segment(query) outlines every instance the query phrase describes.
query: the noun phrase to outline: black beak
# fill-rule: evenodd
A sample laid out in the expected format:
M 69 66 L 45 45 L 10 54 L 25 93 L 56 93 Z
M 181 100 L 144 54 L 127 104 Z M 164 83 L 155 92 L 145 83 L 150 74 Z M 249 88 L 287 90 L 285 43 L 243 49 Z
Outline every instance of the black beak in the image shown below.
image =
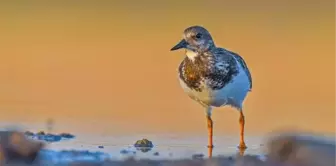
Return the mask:
M 188 44 L 186 41 L 187 40 L 182 39 L 179 43 L 172 48 L 171 47 L 171 51 L 177 50 L 182 48 L 186 48 Z

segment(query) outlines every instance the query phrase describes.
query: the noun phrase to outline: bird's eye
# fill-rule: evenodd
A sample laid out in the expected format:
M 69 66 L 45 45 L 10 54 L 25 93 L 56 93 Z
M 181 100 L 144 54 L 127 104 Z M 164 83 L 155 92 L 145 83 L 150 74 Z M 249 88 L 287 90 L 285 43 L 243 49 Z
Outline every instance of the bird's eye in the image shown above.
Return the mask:
M 197 33 L 195 37 L 198 39 L 199 39 L 203 36 L 202 35 L 201 33 Z

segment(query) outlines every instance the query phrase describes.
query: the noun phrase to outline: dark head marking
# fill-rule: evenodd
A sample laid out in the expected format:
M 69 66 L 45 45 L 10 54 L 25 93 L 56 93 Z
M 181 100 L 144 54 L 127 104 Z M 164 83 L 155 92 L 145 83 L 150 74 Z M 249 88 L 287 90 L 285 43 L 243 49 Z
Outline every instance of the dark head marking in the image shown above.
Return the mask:
M 192 26 L 190 27 L 189 27 L 184 30 L 183 39 L 175 46 L 171 49 L 171 51 L 176 50 L 183 48 L 196 52 L 204 52 L 209 50 L 216 47 L 215 46 L 215 45 L 212 38 L 210 33 L 204 28 L 200 26 Z

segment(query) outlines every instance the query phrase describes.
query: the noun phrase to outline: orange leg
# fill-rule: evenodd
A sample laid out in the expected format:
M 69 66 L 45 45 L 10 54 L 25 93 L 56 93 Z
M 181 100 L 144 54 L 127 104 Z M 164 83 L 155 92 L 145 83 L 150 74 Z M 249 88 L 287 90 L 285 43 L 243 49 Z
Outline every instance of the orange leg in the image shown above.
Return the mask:
M 213 147 L 208 147 L 208 157 L 211 158 L 212 158 Z
M 211 118 L 211 116 L 207 115 L 208 132 L 208 147 L 209 149 L 208 153 L 210 159 L 212 157 L 213 141 L 213 122 Z
M 244 115 L 242 111 L 240 111 L 240 116 L 239 120 L 240 128 L 240 140 L 239 149 L 246 149 L 247 147 L 244 140 L 244 133 L 245 119 Z

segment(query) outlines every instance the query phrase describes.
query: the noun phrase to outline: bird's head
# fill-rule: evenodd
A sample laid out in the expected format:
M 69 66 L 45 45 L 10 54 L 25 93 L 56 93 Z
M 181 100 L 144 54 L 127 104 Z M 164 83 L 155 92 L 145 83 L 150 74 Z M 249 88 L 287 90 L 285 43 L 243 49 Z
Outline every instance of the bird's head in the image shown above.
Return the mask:
M 183 37 L 183 39 L 176 45 L 172 48 L 171 47 L 171 51 L 177 50 L 183 48 L 190 50 L 194 52 L 202 52 L 207 51 L 215 47 L 215 45 L 211 36 L 209 32 L 204 28 L 200 26 L 191 26 L 184 30 Z

